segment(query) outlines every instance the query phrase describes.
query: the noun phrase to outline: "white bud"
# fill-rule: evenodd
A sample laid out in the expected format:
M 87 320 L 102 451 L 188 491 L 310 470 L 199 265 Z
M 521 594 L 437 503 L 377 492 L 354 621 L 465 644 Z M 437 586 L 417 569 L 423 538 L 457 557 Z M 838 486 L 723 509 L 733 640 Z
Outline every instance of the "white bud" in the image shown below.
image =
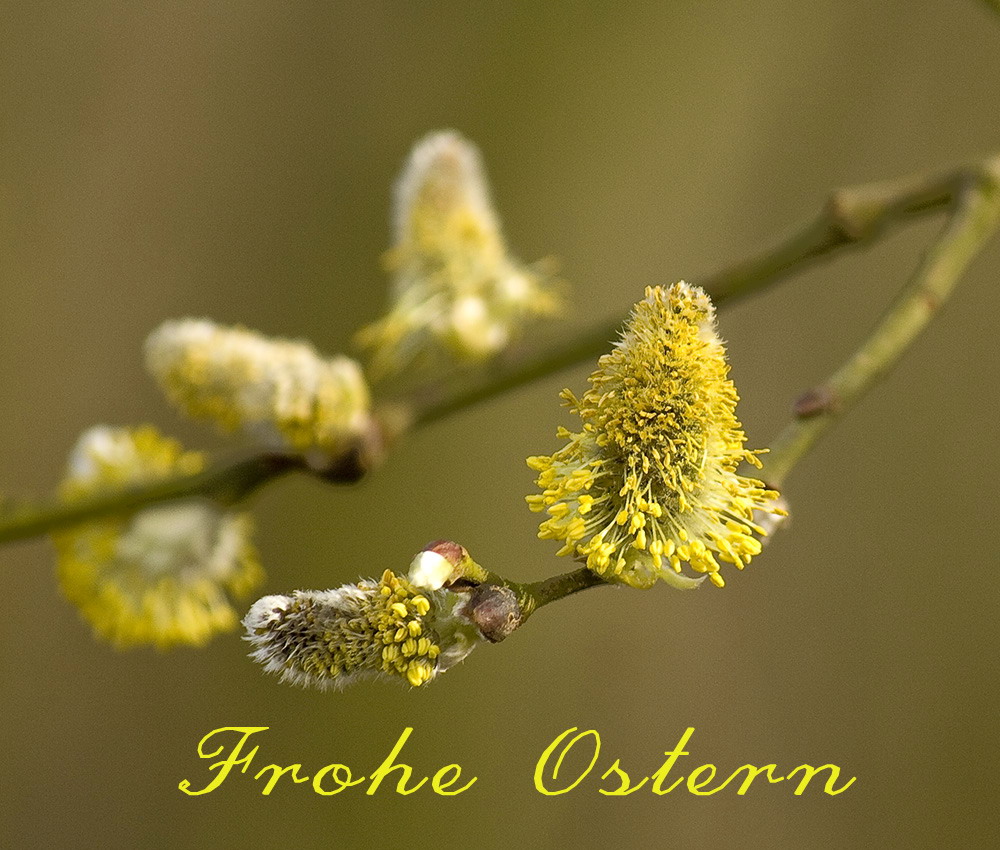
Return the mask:
M 437 590 L 444 586 L 454 569 L 453 565 L 445 558 L 436 552 L 424 550 L 418 553 L 411 562 L 408 579 L 414 586 L 431 590 Z

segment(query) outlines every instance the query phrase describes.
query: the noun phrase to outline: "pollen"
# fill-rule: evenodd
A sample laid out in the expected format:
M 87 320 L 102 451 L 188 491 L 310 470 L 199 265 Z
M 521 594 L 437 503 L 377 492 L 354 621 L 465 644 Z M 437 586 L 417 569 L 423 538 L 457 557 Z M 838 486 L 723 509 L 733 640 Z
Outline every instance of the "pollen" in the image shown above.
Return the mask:
M 730 378 L 723 345 L 716 332 L 714 308 L 703 289 L 680 282 L 668 288 L 647 288 L 645 299 L 637 304 L 615 349 L 601 358 L 581 399 L 567 390 L 562 396 L 583 421 L 580 432 L 558 431 L 567 444 L 552 455 L 528 458 L 542 492 L 527 497 L 530 509 L 548 513 L 540 525 L 539 537 L 566 541 L 559 554 L 573 555 L 603 577 L 638 587 L 650 587 L 658 578 L 678 588 L 696 587 L 706 575 L 718 588 L 724 585 L 719 561 L 743 568 L 760 549 L 764 529 L 754 520 L 755 512 L 780 515 L 785 512 L 774 503 L 779 494 L 759 481 L 736 473 L 742 462 L 760 468 L 759 452 L 745 449 L 745 435 L 736 416 L 737 392 Z M 682 574 L 685 564 L 701 579 Z

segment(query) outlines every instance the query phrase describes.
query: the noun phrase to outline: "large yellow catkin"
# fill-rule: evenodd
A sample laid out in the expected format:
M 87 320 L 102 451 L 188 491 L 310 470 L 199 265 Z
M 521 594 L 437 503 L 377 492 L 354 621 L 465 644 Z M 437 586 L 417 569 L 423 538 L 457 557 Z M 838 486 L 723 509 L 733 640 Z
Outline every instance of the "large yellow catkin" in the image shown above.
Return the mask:
M 539 537 L 565 541 L 559 554 L 577 556 L 599 575 L 637 587 L 650 587 L 658 578 L 683 589 L 697 586 L 701 580 L 681 574 L 683 564 L 723 587 L 720 560 L 742 569 L 761 548 L 762 527 L 754 521 L 754 512 L 783 513 L 775 504 L 778 494 L 759 481 L 736 474 L 742 461 L 760 467 L 756 452 L 745 449 L 745 435 L 736 416 L 737 392 L 729 377 L 723 344 L 716 333 L 714 309 L 705 291 L 682 282 L 667 288 L 647 288 L 645 299 L 637 304 L 615 349 L 601 358 L 582 399 L 565 390 L 563 396 L 583 421 L 580 432 L 558 431 L 568 444 L 552 455 L 528 458 L 542 492 L 526 497 L 531 508 L 549 515 L 540 525 Z

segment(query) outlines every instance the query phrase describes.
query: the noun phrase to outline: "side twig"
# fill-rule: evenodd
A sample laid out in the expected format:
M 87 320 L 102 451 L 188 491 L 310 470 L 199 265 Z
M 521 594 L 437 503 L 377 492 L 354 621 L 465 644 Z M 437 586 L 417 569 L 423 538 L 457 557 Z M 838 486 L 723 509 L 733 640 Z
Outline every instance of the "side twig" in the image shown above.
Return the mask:
M 795 417 L 771 444 L 771 451 L 765 458 L 764 475 L 768 484 L 777 488 L 784 482 L 789 472 L 836 420 L 858 401 L 860 397 L 889 372 L 949 296 L 971 261 L 1000 224 L 1000 158 L 963 173 L 957 186 L 953 213 L 939 238 L 924 257 L 908 283 L 870 336 L 842 367 L 823 384 L 804 394 L 795 405 Z

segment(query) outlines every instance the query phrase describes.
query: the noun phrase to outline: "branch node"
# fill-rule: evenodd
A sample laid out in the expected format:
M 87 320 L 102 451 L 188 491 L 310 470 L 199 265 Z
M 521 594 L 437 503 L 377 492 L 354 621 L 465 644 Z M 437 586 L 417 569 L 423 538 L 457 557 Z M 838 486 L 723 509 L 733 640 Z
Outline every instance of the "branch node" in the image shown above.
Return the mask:
M 928 313 L 933 314 L 939 310 L 943 302 L 940 296 L 925 286 L 920 289 L 919 295 Z
M 335 457 L 308 455 L 307 464 L 317 477 L 329 482 L 350 484 L 358 482 L 383 461 L 387 452 L 387 436 L 380 420 L 370 417 L 366 428 L 355 441 Z
M 523 617 L 516 593 L 509 587 L 491 584 L 480 584 L 471 591 L 469 600 L 463 610 L 463 614 L 475 624 L 485 639 L 492 643 L 498 643 L 502 641 L 521 625 Z
M 879 222 L 879 210 L 873 205 L 864 203 L 864 199 L 853 189 L 838 189 L 830 194 L 825 205 L 825 213 L 831 233 L 841 242 L 850 244 L 868 240 L 877 234 Z
M 834 391 L 828 385 L 821 385 L 808 390 L 797 398 L 793 405 L 794 415 L 799 419 L 806 419 L 822 414 L 835 412 L 839 401 Z

